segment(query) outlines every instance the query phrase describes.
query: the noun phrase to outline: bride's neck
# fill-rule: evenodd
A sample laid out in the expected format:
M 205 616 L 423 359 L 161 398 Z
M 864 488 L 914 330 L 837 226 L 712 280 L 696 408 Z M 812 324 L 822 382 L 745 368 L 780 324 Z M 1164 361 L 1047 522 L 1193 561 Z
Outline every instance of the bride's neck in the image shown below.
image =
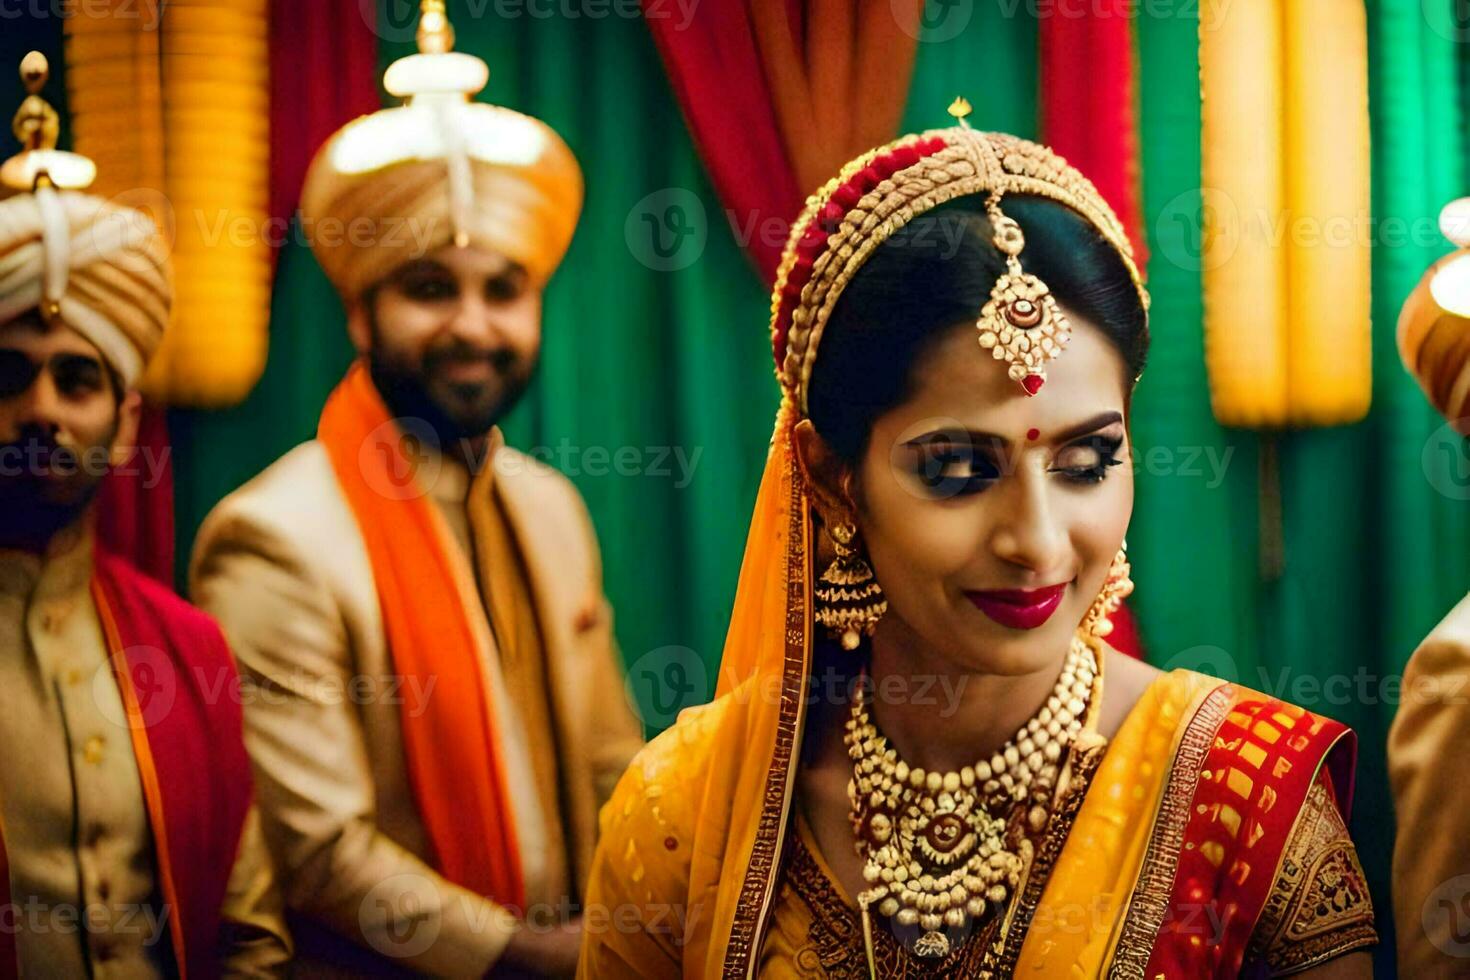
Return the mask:
M 995 753 L 1042 708 L 1057 682 L 1067 651 L 1064 647 L 1039 670 L 1015 676 L 969 671 L 929 647 L 899 624 L 885 622 L 872 639 L 870 706 L 873 719 L 898 754 L 908 765 L 941 772 L 957 770 Z

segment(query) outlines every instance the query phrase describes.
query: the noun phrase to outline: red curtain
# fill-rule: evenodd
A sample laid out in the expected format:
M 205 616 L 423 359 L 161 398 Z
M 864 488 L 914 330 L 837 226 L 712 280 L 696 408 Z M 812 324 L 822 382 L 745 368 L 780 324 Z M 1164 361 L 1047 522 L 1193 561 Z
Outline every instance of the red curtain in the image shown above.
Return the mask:
M 1120 0 L 1110 5 L 1096 0 L 1061 0 L 1045 6 L 1039 22 L 1039 79 L 1042 140 L 1084 173 L 1115 210 L 1128 232 L 1141 270 L 1147 263 L 1147 250 L 1140 209 L 1140 170 L 1134 4 Z M 1197 84 L 1193 78 L 1181 80 L 1186 84 Z
M 172 586 L 174 570 L 173 470 L 165 410 L 155 405 L 145 404 L 141 417 L 136 450 L 128 461 L 108 474 L 99 492 L 97 532 L 99 547 L 130 562 L 139 570 L 165 584 Z
M 1114 209 L 1130 237 L 1140 269 L 1146 268 L 1148 250 L 1141 217 L 1139 126 L 1137 107 L 1137 68 L 1133 5 L 1122 0 L 1110 6 L 1093 0 L 1061 0 L 1046 7 L 1039 23 L 1039 103 L 1042 140 L 1085 174 Z M 1142 658 L 1142 641 L 1136 620 L 1126 603 L 1112 617 L 1115 629 L 1108 639 L 1117 650 Z
M 854 4 L 838 0 L 707 0 L 691 23 L 683 25 L 667 15 L 666 5 L 646 0 L 646 18 L 691 133 L 722 202 L 764 279 L 772 283 L 789 228 L 804 199 L 850 158 L 897 135 L 914 61 L 922 0 Z M 761 233 L 773 217 L 779 223 L 780 234 Z
M 359 115 L 370 113 L 381 107 L 377 78 L 378 37 L 375 31 L 375 4 L 358 0 L 271 0 L 270 48 L 271 56 L 271 159 L 270 212 L 278 225 L 295 213 L 308 164 L 322 144 L 342 125 Z

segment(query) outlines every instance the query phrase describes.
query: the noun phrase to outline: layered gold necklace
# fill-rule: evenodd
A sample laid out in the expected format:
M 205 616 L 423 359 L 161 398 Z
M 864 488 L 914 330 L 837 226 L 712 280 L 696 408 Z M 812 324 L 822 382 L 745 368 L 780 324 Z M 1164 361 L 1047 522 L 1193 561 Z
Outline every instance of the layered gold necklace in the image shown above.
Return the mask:
M 903 929 L 920 932 L 912 947 L 919 957 L 942 958 L 952 950 L 954 939 L 1003 909 L 1015 891 L 1030 850 L 1024 833 L 1008 840 L 1007 829 L 1019 808 L 1024 808 L 1024 829 L 1035 836 L 1046 827 L 1057 779 L 1067 751 L 1083 728 L 1099 672 L 1093 649 L 1075 636 L 1056 686 L 1042 709 L 991 757 L 948 773 L 926 771 L 903 762 L 871 720 L 865 683 L 860 684 L 843 737 L 855 770 L 848 789 L 857 854 L 865 859 L 864 878 L 869 887 L 857 897 L 865 919 L 871 908 Z

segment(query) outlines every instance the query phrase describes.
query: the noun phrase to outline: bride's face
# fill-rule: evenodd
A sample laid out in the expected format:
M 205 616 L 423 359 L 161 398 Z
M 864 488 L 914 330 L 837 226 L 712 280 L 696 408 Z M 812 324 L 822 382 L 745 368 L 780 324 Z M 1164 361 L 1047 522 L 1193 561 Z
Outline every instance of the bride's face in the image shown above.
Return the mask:
M 1004 674 L 1030 673 L 1055 661 L 1103 585 L 1127 529 L 1133 500 L 1123 359 L 1097 327 L 1072 313 L 1073 334 L 1067 349 L 1048 365 L 1045 386 L 1032 398 L 978 344 L 972 324 L 951 329 L 914 366 L 912 396 L 876 419 L 855 486 L 861 537 L 890 607 L 879 629 L 902 650 L 921 646 L 964 669 Z

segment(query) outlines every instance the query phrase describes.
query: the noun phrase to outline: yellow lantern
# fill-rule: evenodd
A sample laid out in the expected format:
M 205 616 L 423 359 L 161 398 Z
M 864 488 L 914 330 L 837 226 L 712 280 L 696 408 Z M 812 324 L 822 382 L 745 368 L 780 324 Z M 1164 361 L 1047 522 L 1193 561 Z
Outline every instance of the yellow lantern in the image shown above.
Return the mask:
M 272 257 L 267 233 L 269 212 L 269 69 L 267 0 L 173 0 L 165 6 L 156 0 L 101 0 L 80 6 L 66 21 L 67 75 L 76 147 L 98 161 L 107 183 L 97 191 L 149 212 L 172 240 L 176 290 L 174 321 L 142 382 L 143 391 L 166 404 L 196 407 L 224 407 L 243 400 L 264 370 L 267 349 Z
M 1202 268 L 1207 366 L 1214 412 L 1221 424 L 1253 428 L 1339 425 L 1357 421 L 1367 413 L 1371 397 L 1370 250 L 1367 231 L 1370 203 L 1366 15 L 1362 5 L 1334 0 L 1234 0 L 1200 23 L 1204 237 Z

